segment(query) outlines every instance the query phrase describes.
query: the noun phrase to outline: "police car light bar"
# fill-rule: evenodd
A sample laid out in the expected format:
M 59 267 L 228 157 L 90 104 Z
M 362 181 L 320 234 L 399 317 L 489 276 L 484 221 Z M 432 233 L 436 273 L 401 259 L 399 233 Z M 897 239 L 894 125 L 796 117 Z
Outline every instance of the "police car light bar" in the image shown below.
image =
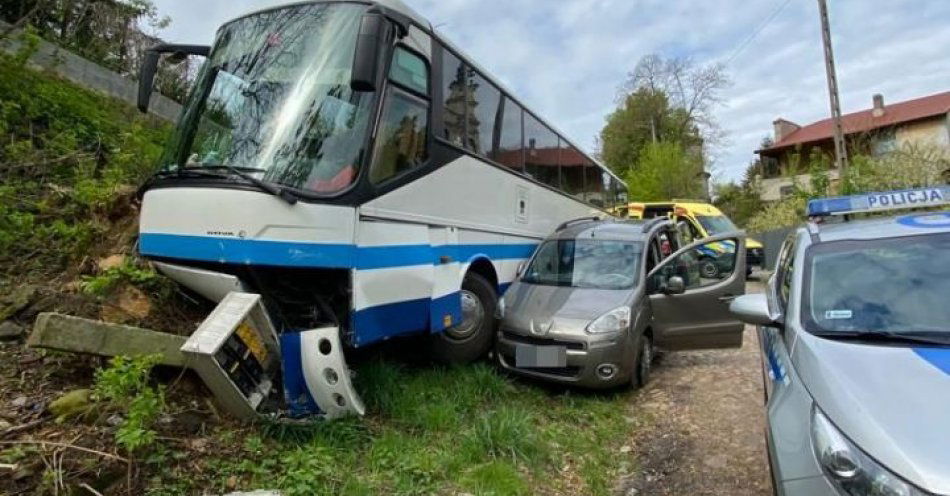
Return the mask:
M 943 186 L 864 194 L 860 195 L 833 197 L 812 200 L 808 202 L 807 213 L 808 217 L 819 217 L 833 215 L 843 215 L 862 212 L 870 212 L 894 210 L 912 208 L 931 207 L 950 204 L 950 185 Z

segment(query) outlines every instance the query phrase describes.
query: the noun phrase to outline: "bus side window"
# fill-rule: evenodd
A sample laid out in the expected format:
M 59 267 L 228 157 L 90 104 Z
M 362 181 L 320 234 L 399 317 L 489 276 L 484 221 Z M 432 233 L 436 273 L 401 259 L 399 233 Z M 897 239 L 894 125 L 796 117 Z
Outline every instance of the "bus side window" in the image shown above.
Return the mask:
M 492 158 L 499 163 L 512 169 L 523 172 L 524 168 L 523 123 L 523 112 L 520 106 L 509 98 L 505 97 L 503 101 L 502 117 L 498 150 L 494 154 Z
M 582 201 L 584 200 L 584 185 L 585 181 L 584 172 L 584 157 L 579 151 L 568 143 L 564 138 L 560 138 L 560 147 L 561 145 L 560 158 L 561 182 L 563 190 L 568 194 Z
M 585 180 L 584 184 L 585 190 L 585 198 L 587 202 L 599 207 L 604 207 L 604 197 L 602 177 L 602 171 L 593 161 L 584 158 L 584 171 Z
M 494 139 L 496 132 L 496 121 L 499 116 L 499 109 L 501 98 L 501 93 L 499 89 L 471 68 L 467 68 L 469 89 L 468 94 L 470 101 L 468 105 L 469 111 L 466 148 L 479 155 L 489 158 L 495 150 Z
M 465 132 L 466 104 L 465 68 L 461 61 L 453 54 L 447 50 L 443 50 L 442 86 L 444 102 L 443 111 L 444 128 L 442 134 L 444 138 L 458 146 L 463 146 L 463 137 Z
M 420 95 L 428 95 L 428 67 L 422 57 L 397 46 L 390 76 L 391 83 L 387 89 L 384 111 L 379 123 L 373 164 L 370 173 L 370 179 L 375 185 L 421 165 L 428 160 L 427 134 L 429 102 Z
M 557 135 L 532 115 L 524 113 L 525 166 L 527 174 L 536 180 L 557 189 L 561 188 L 558 153 L 559 139 Z

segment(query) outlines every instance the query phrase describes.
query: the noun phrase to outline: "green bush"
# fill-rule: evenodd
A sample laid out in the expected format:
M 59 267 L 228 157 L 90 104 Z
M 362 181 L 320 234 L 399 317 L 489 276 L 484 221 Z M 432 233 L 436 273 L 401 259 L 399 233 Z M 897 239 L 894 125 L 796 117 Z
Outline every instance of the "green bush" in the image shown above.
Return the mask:
M 132 358 L 120 356 L 112 359 L 108 368 L 97 370 L 94 391 L 97 400 L 107 402 L 111 407 L 120 411 L 124 417 L 115 434 L 116 442 L 131 453 L 150 446 L 154 443 L 157 434 L 153 429 L 153 425 L 164 410 L 164 390 L 160 387 L 152 387 L 149 383 L 149 374 L 152 368 L 160 362 L 161 355 L 148 355 Z

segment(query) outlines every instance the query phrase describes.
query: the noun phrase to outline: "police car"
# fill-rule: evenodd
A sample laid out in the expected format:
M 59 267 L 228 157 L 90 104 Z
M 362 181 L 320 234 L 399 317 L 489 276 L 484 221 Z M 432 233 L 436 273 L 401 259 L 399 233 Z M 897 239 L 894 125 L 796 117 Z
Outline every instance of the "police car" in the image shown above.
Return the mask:
M 793 232 L 783 244 L 776 269 L 764 294 L 739 296 L 729 309 L 744 322 L 758 325 L 765 378 L 768 449 L 775 491 L 782 495 L 950 495 L 950 211 L 909 214 L 850 221 L 851 214 L 914 207 L 946 206 L 950 201 L 950 186 L 813 200 L 808 207 L 813 221 Z M 832 222 L 833 216 L 843 217 L 844 221 Z

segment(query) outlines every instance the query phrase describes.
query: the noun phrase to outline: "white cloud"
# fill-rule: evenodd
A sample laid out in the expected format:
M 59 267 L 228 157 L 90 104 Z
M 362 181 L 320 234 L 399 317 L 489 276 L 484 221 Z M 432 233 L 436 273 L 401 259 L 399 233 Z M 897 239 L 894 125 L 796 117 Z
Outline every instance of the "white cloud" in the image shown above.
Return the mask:
M 641 56 L 655 51 L 666 56 L 691 56 L 699 63 L 728 60 L 756 28 L 782 4 L 782 0 L 681 0 L 674 2 L 659 0 L 406 0 L 484 67 L 509 86 L 525 102 L 591 152 L 606 115 L 613 109 L 616 90 Z M 739 178 L 762 138 L 771 132 L 771 121 L 780 116 L 803 124 L 828 116 L 828 106 L 816 2 L 794 0 L 746 46 L 727 67 L 735 84 L 724 94 L 726 104 L 716 113 L 729 142 L 714 158 L 718 180 Z M 872 93 L 881 92 L 892 102 L 950 89 L 950 69 L 945 52 L 950 43 L 950 3 L 945 0 L 890 0 L 886 2 L 839 0 L 831 3 L 831 17 L 844 112 L 868 108 Z M 155 0 L 161 12 L 171 16 L 174 24 L 161 35 L 170 40 L 209 43 L 220 23 L 248 11 L 285 2 L 277 0 L 206 0 L 186 3 L 179 0 Z

